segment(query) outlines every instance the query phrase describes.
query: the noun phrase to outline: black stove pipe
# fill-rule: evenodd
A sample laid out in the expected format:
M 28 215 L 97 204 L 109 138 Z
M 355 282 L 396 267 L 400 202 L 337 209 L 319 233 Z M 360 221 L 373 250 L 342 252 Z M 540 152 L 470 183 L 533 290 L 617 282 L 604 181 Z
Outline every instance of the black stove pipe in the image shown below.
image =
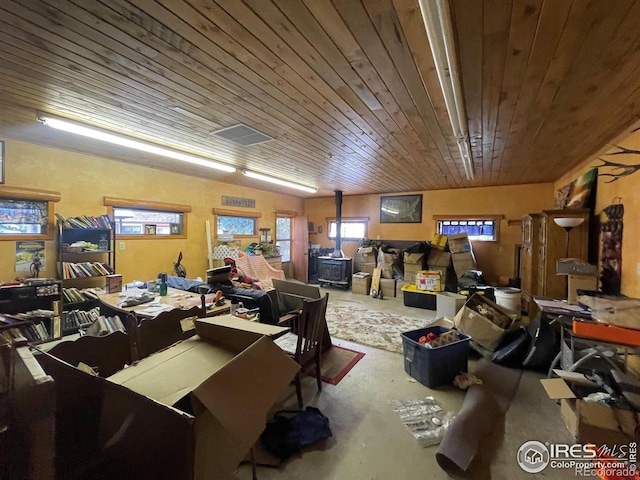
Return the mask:
M 337 190 L 335 191 L 336 217 L 336 246 L 332 256 L 338 258 L 344 257 L 341 247 L 342 240 L 341 235 L 342 213 L 342 191 Z

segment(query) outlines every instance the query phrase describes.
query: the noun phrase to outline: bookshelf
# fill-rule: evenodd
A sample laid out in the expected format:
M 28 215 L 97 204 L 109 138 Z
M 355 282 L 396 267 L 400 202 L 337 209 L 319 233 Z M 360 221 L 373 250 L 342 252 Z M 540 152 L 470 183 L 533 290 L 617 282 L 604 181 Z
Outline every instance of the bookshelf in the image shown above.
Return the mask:
M 63 334 L 75 333 L 78 329 L 86 327 L 88 320 L 82 313 L 93 309 L 97 304 L 96 296 L 85 293 L 85 289 L 105 286 L 106 276 L 115 273 L 116 263 L 115 232 L 111 221 L 107 215 L 96 217 L 87 215 L 66 218 L 57 213 L 57 260 L 58 276 L 63 285 Z
M 61 317 L 62 295 L 62 282 L 51 279 L 31 279 L 22 284 L 6 286 L 0 286 L 0 336 L 2 340 L 8 343 L 15 339 L 24 338 L 31 343 L 40 343 L 58 338 L 62 335 L 62 321 Z

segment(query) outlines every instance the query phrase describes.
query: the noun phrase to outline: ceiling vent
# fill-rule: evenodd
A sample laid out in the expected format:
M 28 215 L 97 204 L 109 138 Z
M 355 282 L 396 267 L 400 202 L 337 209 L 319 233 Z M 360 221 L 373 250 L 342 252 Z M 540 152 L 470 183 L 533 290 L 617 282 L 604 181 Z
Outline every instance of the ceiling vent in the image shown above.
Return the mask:
M 212 132 L 212 134 L 241 146 L 250 146 L 274 140 L 273 138 L 243 124 L 239 124 L 234 126 L 229 127 L 216 131 Z

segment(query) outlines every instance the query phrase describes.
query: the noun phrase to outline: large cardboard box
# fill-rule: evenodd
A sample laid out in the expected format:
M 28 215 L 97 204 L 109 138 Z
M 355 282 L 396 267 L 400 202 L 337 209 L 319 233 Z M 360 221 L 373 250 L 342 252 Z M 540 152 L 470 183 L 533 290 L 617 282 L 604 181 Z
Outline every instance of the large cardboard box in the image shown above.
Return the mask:
M 613 407 L 609 405 L 585 401 L 577 398 L 564 379 L 559 378 L 542 379 L 541 382 L 550 398 L 554 400 L 560 400 L 560 412 L 570 433 L 575 437 L 577 443 L 585 444 L 590 443 L 612 447 L 614 445 L 625 445 L 631 442 L 637 442 L 637 437 L 635 433 L 636 427 L 640 422 L 640 414 L 632 411 Z
M 568 274 L 568 291 L 567 302 L 572 305 L 576 305 L 578 303 L 577 298 L 578 297 L 577 290 L 589 290 L 593 291 L 597 290 L 598 284 L 598 277 L 595 275 L 584 275 Z
M 106 379 L 89 375 L 62 362 L 57 362 L 52 373 L 57 385 L 65 385 L 62 395 L 66 396 L 62 408 L 69 411 L 69 423 L 64 423 L 64 428 L 77 421 L 74 416 L 82 415 L 77 432 L 65 432 L 65 438 L 84 437 L 77 439 L 85 457 L 101 467 L 101 478 L 145 479 L 150 478 L 194 479 L 229 478 L 264 430 L 269 412 L 301 367 L 278 347 L 269 336 L 282 334 L 286 329 L 244 320 L 229 316 L 196 319 L 196 336 L 154 354 Z
M 369 295 L 370 290 L 371 286 L 372 275 L 367 272 L 358 272 L 353 274 L 352 279 L 352 293 L 356 294 Z
M 365 272 L 371 274 L 373 273 L 373 269 L 377 267 L 377 248 L 371 246 L 369 247 L 361 247 L 357 250 L 356 254 L 355 265 L 356 271 L 361 272 Z
M 382 271 L 382 278 L 392 279 L 394 275 L 392 266 L 397 258 L 399 251 L 396 249 L 388 249 L 386 253 L 381 250 L 378 253 L 378 261 L 377 268 L 380 268 Z
M 466 232 L 462 233 L 448 236 L 448 242 L 449 250 L 453 253 L 472 252 L 472 247 L 470 241 Z
M 417 272 L 423 270 L 422 265 L 420 264 L 416 264 L 404 263 L 404 279 L 406 283 L 415 284 L 416 282 L 416 276 Z
M 418 264 L 423 265 L 425 257 L 425 253 L 424 252 L 418 253 L 414 253 L 404 252 L 403 261 L 404 264 Z
M 457 329 L 471 336 L 474 342 L 488 350 L 494 351 L 504 336 L 514 325 L 518 315 L 503 308 L 495 303 L 476 293 L 469 298 L 463 307 L 459 310 L 454 319 L 454 323 Z
M 382 293 L 384 298 L 391 297 L 396 297 L 396 279 L 380 278 L 380 289 Z
M 458 278 L 462 277 L 466 271 L 476 269 L 476 264 L 475 259 L 472 252 L 468 251 L 464 251 L 466 252 L 454 253 L 452 255 L 452 260 L 454 269 L 456 274 Z
M 430 268 L 435 267 L 441 267 L 445 268 L 451 266 L 451 253 L 436 249 L 431 249 L 428 258 L 427 262 Z

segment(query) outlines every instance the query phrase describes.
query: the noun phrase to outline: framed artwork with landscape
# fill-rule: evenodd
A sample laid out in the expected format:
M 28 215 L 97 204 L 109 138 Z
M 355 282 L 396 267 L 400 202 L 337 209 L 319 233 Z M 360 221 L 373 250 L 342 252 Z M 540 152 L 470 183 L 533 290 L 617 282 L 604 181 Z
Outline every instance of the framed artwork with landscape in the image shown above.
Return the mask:
M 415 195 L 382 196 L 380 200 L 380 223 L 422 223 L 422 194 Z

